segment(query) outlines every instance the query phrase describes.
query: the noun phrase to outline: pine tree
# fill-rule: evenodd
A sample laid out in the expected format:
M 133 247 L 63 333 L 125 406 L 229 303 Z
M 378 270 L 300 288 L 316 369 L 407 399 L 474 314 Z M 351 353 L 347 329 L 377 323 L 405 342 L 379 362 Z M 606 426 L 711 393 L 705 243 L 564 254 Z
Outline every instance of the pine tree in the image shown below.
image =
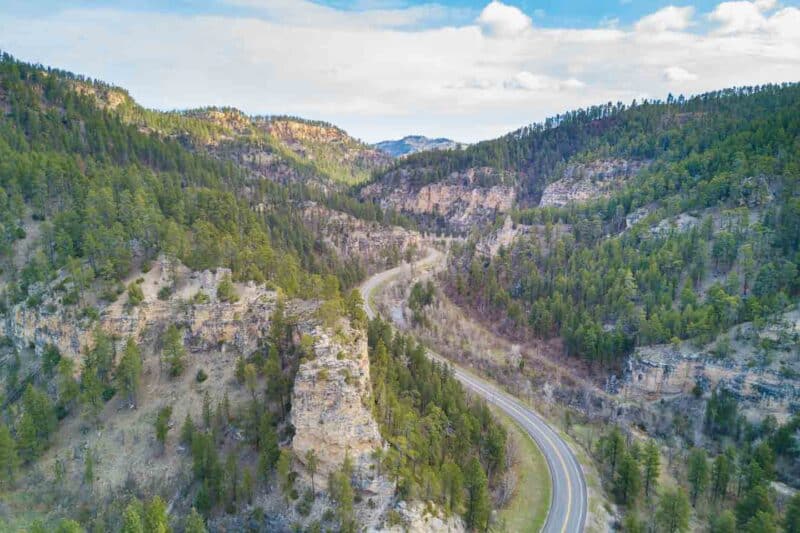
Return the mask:
M 166 443 L 166 439 L 169 429 L 169 425 L 172 413 L 172 406 L 165 406 L 158 411 L 155 423 L 155 428 L 156 438 L 160 446 L 161 454 L 164 451 Z
M 0 488 L 8 488 L 13 482 L 19 464 L 19 460 L 15 443 L 8 427 L 0 421 Z
M 657 486 L 660 470 L 660 455 L 658 446 L 654 440 L 650 439 L 645 445 L 644 449 L 643 458 L 644 484 L 645 496 L 649 498 L 652 490 Z
M 309 449 L 305 455 L 306 467 L 311 477 L 312 489 L 312 493 L 316 494 L 315 485 L 315 481 L 314 477 L 317 471 L 318 465 L 318 458 L 316 453 L 314 449 Z
M 736 533 L 737 530 L 735 517 L 731 510 L 726 510 L 711 519 L 709 533 Z
M 447 461 L 442 467 L 442 487 L 444 495 L 444 499 L 447 509 L 452 512 L 458 512 L 462 504 L 463 499 L 464 481 L 464 477 L 459 466 L 451 461 Z
M 141 506 L 140 502 L 136 501 L 130 503 L 125 509 L 123 516 L 123 523 L 121 533 L 145 533 L 144 525 L 141 514 Z
M 800 533 L 800 493 L 796 493 L 792 498 L 788 504 L 784 520 L 784 525 L 786 533 Z
M 615 488 L 619 502 L 627 505 L 635 502 L 640 490 L 641 484 L 639 465 L 638 461 L 629 452 L 624 452 L 618 466 L 615 484 Z
M 659 499 L 658 505 L 655 516 L 656 522 L 664 533 L 680 533 L 688 531 L 691 509 L 688 498 L 683 490 L 679 488 L 677 489 L 667 489 L 663 491 Z
M 687 472 L 688 481 L 691 487 L 691 492 L 692 506 L 696 505 L 698 497 L 703 494 L 708 484 L 708 462 L 705 450 L 698 448 L 694 448 L 690 453 L 688 461 Z
M 183 339 L 181 331 L 172 323 L 167 329 L 164 336 L 162 355 L 163 360 L 167 363 L 170 377 L 178 377 L 183 371 L 185 363 L 184 361 L 186 351 L 183 343 Z
M 491 511 L 491 505 L 486 475 L 478 459 L 473 457 L 468 464 L 465 474 L 465 486 L 467 490 L 467 496 L 465 518 L 466 526 L 477 531 L 486 531 L 488 527 L 488 523 Z
M 181 444 L 191 449 L 191 446 L 194 435 L 197 430 L 191 417 L 187 411 L 183 424 L 181 428 L 180 439 Z
M 184 533 L 207 533 L 204 521 L 202 517 L 195 508 L 192 508 L 190 514 L 187 516 L 184 528 Z
M 728 455 L 724 453 L 717 456 L 713 463 L 711 471 L 711 481 L 712 495 L 714 500 L 721 498 L 725 498 L 732 475 L 733 464 Z
M 144 522 L 145 530 L 149 533 L 169 533 L 170 531 L 166 504 L 160 496 L 155 496 L 145 505 L 144 512 Z
M 141 380 L 142 364 L 141 354 L 138 346 L 132 337 L 127 340 L 123 355 L 119 363 L 116 371 L 117 383 L 121 393 L 126 396 L 128 401 L 136 405 L 138 398 Z

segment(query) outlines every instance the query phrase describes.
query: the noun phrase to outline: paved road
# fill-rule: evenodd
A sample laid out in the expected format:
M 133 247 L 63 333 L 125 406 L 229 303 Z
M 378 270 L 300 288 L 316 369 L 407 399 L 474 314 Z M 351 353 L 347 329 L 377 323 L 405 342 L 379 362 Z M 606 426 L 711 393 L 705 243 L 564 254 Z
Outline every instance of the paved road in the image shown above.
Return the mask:
M 537 413 L 504 391 L 467 371 L 448 362 L 453 367 L 455 376 L 469 390 L 495 405 L 520 424 L 541 449 L 547 461 L 552 481 L 552 499 L 547 519 L 542 530 L 546 533 L 578 533 L 584 530 L 587 508 L 587 490 L 583 471 L 569 445 Z M 377 288 L 397 276 L 409 270 L 409 265 L 404 265 L 376 274 L 364 282 L 360 288 L 365 301 L 365 310 L 370 319 L 377 315 L 372 305 L 371 298 Z M 415 268 L 422 269 L 432 266 L 443 259 L 443 253 L 430 248 L 429 254 L 415 264 Z M 446 361 L 443 357 L 427 349 L 429 357 L 441 361 Z

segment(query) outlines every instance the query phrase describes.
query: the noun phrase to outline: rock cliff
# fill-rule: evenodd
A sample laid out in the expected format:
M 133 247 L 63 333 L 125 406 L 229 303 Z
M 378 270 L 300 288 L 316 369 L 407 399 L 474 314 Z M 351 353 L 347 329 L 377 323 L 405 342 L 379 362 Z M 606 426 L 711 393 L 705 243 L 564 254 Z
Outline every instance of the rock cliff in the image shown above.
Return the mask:
M 516 190 L 510 185 L 511 179 L 506 173 L 489 168 L 472 168 L 465 171 L 451 174 L 447 179 L 431 183 L 419 184 L 418 177 L 405 170 L 362 188 L 362 198 L 378 201 L 382 207 L 417 215 L 427 216 L 443 220 L 448 229 L 463 232 L 468 230 L 472 225 L 493 220 L 498 213 L 508 212 L 513 206 L 516 199 Z
M 578 203 L 609 196 L 623 185 L 626 180 L 634 176 L 648 164 L 646 162 L 620 159 L 606 159 L 570 165 L 564 170 L 560 178 L 548 184 L 542 195 L 540 206 L 563 206 L 573 203 Z
M 335 211 L 313 202 L 308 202 L 303 209 L 303 219 L 308 227 L 316 234 L 322 236 L 325 242 L 344 260 L 359 260 L 369 274 L 395 265 L 405 257 L 406 253 L 416 254 L 422 247 L 422 238 L 420 234 L 400 227 L 383 225 L 377 222 L 368 222 L 339 211 Z
M 363 332 L 348 330 L 335 335 L 318 328 L 312 333 L 316 341 L 314 345 L 315 358 L 301 364 L 296 375 L 292 401 L 291 422 L 295 429 L 295 436 L 292 442 L 293 451 L 300 462 L 304 462 L 306 453 L 313 449 L 319 457 L 318 473 L 322 479 L 340 466 L 348 453 L 352 459 L 357 477 L 368 481 L 374 463 L 371 457 L 373 450 L 385 446 L 378 427 L 369 408 L 372 391 L 371 387 L 366 339 Z

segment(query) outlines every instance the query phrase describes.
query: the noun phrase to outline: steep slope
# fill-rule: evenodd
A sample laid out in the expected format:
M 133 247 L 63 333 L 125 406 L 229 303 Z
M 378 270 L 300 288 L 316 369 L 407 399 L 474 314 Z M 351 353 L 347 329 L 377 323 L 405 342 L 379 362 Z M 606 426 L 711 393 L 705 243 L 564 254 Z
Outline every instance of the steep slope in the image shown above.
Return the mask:
M 393 206 L 410 214 L 416 214 L 408 207 L 429 194 L 427 188 L 437 184 L 461 185 L 477 198 L 486 198 L 491 187 L 501 184 L 514 189 L 507 195 L 508 203 L 523 208 L 538 206 L 544 197 L 545 205 L 561 205 L 575 199 L 609 196 L 650 165 L 687 157 L 687 150 L 697 150 L 720 135 L 733 134 L 747 116 L 736 112 L 741 103 L 750 100 L 760 103 L 752 109 L 763 114 L 772 106 L 784 104 L 793 87 L 768 86 L 761 88 L 728 89 L 687 99 L 670 97 L 666 102 L 645 101 L 626 106 L 620 103 L 597 106 L 560 115 L 541 123 L 523 128 L 498 139 L 478 143 L 459 151 L 429 152 L 414 154 L 397 161 L 389 170 L 375 179 L 364 193 L 366 198 L 381 198 L 384 206 Z M 446 213 L 442 221 L 450 230 L 462 230 L 464 225 L 460 219 L 451 224 Z M 696 138 L 698 143 L 677 146 L 670 140 Z M 470 178 L 477 173 L 493 177 L 476 183 Z M 486 202 L 485 209 L 490 210 L 497 207 L 495 202 Z M 443 213 L 431 208 L 424 215 Z M 478 216 L 473 220 L 480 223 L 486 217 Z M 425 222 L 432 217 L 417 216 Z
M 546 391 L 585 415 L 584 435 L 601 432 L 595 457 L 607 485 L 632 523 L 644 520 L 635 500 L 641 488 L 627 483 L 624 461 L 649 444 L 654 465 L 662 454 L 672 459 L 664 471 L 675 478 L 678 493 L 659 492 L 686 500 L 687 516 L 691 514 L 688 494 L 696 504 L 693 518 L 699 530 L 715 523 L 720 512 L 729 516 L 735 530 L 767 530 L 763 524 L 782 521 L 781 509 L 798 486 L 798 439 L 797 392 L 800 388 L 800 316 L 800 150 L 800 84 L 721 91 L 687 101 L 637 106 L 608 119 L 614 128 L 623 128 L 592 150 L 567 159 L 544 189 L 542 206 L 520 209 L 455 249 L 446 278 L 446 293 L 491 330 L 550 358 L 563 372 L 590 380 L 548 380 Z M 491 373 L 514 385 L 542 379 L 537 369 L 511 357 L 491 362 Z M 732 466 L 753 477 L 733 490 L 724 470 Z M 715 475 L 717 488 L 702 484 Z M 713 504 L 714 514 L 702 509 Z
M 426 491 L 426 505 L 417 501 L 424 471 L 427 487 L 443 487 L 437 477 L 445 461 L 453 476 L 450 440 L 418 470 L 431 412 L 449 427 L 462 422 L 460 457 L 472 457 L 470 475 L 479 482 L 502 475 L 505 438 L 482 405 L 470 401 L 444 369 L 424 367 L 419 374 L 380 380 L 382 388 L 372 395 L 373 368 L 396 377 L 410 357 L 408 343 L 383 331 L 386 345 L 393 344 L 391 358 L 368 359 L 366 322 L 357 290 L 344 295 L 340 287 L 354 285 L 366 271 L 413 255 L 419 235 L 385 224 L 393 217 L 333 190 L 384 158 L 332 127 L 289 119 L 253 119 L 229 108 L 165 114 L 140 108 L 121 90 L 67 73 L 18 62 L 5 54 L 0 61 L 0 408 L 0 530 L 7 531 L 203 531 L 285 531 L 299 527 L 338 530 L 403 525 L 403 521 L 445 523 L 460 531 L 465 489 Z M 286 180 L 243 159 L 244 150 L 273 155 L 289 168 Z M 405 399 L 435 388 L 448 394 L 425 398 L 425 404 L 407 406 Z M 489 520 L 489 490 L 480 493 L 481 521 Z M 402 419 L 414 425 L 397 430 L 389 421 Z M 322 385 L 322 372 L 335 373 Z M 412 448 L 402 439 L 413 435 Z
M 391 159 L 386 154 L 355 139 L 332 124 L 293 117 L 251 117 L 234 108 L 208 108 L 174 112 L 157 112 L 142 108 L 122 89 L 101 84 L 78 81 L 73 84 L 77 91 L 92 96 L 102 108 L 117 113 L 124 122 L 137 126 L 141 131 L 152 132 L 179 140 L 185 145 L 243 165 L 260 177 L 281 183 L 312 183 L 319 186 L 353 185 L 369 179 L 372 173 L 387 167 Z

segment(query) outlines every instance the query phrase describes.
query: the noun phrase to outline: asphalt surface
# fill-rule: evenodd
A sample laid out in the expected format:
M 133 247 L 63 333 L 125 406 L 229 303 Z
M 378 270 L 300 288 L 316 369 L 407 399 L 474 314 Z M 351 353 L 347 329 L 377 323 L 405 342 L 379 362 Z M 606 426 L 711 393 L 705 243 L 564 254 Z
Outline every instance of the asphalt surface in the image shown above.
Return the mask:
M 512 396 L 494 385 L 455 365 L 434 352 L 427 350 L 428 356 L 441 362 L 446 362 L 453 367 L 455 376 L 467 389 L 495 405 L 518 423 L 538 445 L 547 461 L 552 482 L 552 497 L 548 515 L 542 530 L 546 533 L 577 533 L 584 530 L 586 518 L 588 501 L 586 482 L 582 469 L 569 445 L 562 439 L 558 432 L 545 422 L 541 416 Z M 376 274 L 364 282 L 360 288 L 365 301 L 365 311 L 370 318 L 376 317 L 376 311 L 372 306 L 371 298 L 374 291 L 380 286 L 401 274 L 409 271 L 410 266 L 407 264 Z M 430 248 L 429 254 L 414 265 L 414 269 L 424 269 L 436 264 L 443 259 L 443 253 Z

